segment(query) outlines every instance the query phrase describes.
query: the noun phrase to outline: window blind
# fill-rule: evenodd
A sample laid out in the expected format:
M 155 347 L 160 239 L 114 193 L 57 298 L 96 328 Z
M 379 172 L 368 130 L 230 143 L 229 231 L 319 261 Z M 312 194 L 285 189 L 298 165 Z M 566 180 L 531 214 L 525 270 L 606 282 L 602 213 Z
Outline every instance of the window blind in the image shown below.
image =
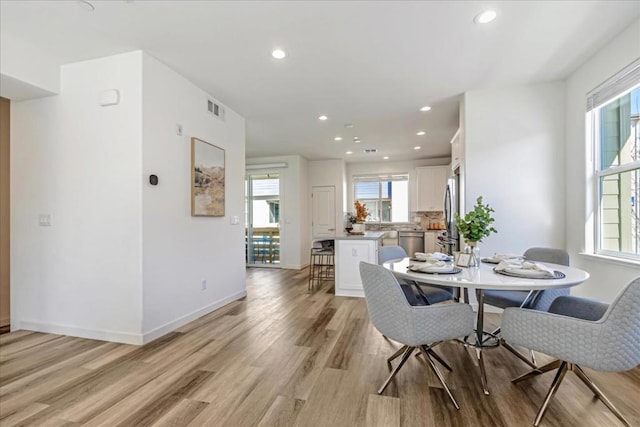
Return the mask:
M 408 175 L 404 174 L 405 175 L 374 175 L 358 176 L 354 176 L 353 179 L 354 183 L 363 182 L 376 182 L 399 181 L 408 181 Z
M 640 57 L 611 78 L 594 89 L 587 94 L 587 103 L 586 108 L 587 112 L 599 107 L 605 104 L 614 98 L 632 89 L 640 84 Z

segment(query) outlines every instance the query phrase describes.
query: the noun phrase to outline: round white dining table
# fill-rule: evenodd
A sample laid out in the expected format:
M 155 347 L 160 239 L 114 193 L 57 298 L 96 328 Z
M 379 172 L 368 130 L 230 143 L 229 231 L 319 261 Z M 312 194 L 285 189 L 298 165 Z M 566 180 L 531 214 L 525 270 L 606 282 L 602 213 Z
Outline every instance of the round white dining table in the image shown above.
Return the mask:
M 383 263 L 384 267 L 392 271 L 397 277 L 411 281 L 431 285 L 459 288 L 466 291 L 468 289 L 477 291 L 478 299 L 478 304 L 476 328 L 476 341 L 475 345 L 484 393 L 489 394 L 482 353 L 484 345 L 484 291 L 489 290 L 530 291 L 522 307 L 532 302 L 540 291 L 551 289 L 565 288 L 578 285 L 589 279 L 589 274 L 585 271 L 573 267 L 548 263 L 540 263 L 566 275 L 562 278 L 526 278 L 510 276 L 494 272 L 496 265 L 482 262 L 480 266 L 474 267 L 461 268 L 461 272 L 455 274 L 414 272 L 408 269 L 412 264 L 424 265 L 424 262 L 413 261 L 409 258 L 404 258 Z M 531 366 L 535 367 L 516 351 L 518 357 Z

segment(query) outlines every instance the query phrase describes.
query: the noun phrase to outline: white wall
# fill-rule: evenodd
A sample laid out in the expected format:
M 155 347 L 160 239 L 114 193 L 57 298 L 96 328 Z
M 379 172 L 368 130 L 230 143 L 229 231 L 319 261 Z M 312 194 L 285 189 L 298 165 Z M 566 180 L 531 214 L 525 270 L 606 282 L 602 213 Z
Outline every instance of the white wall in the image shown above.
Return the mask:
M 142 175 L 137 177 L 138 182 L 142 179 L 143 281 L 143 330 L 145 342 L 163 334 L 199 316 L 245 295 L 244 240 L 244 224 L 230 225 L 230 216 L 244 217 L 244 192 L 245 120 L 227 107 L 224 123 L 206 111 L 207 94 L 184 78 L 151 56 L 143 54 L 143 112 Z M 190 209 L 190 137 L 196 137 L 224 149 L 226 168 L 225 217 L 191 217 Z M 151 186 L 148 181 L 149 174 L 156 174 L 159 178 L 158 186 Z M 176 134 L 176 124 L 183 125 L 183 137 Z M 207 290 L 201 290 L 203 280 L 207 280 Z
M 300 247 L 299 249 L 301 262 L 301 266 L 305 266 L 309 264 L 309 253 L 311 246 L 311 225 L 312 221 L 311 202 L 311 188 L 309 184 L 309 161 L 305 158 L 301 156 L 300 163 L 300 196 L 298 202 L 300 206 L 301 217 L 298 232 L 300 236 Z
M 3 34 L 0 38 L 0 76 L 1 80 L 0 91 L 0 96 L 14 100 L 23 100 L 52 95 L 58 93 L 60 89 L 60 68 L 57 61 L 45 50 L 7 34 Z
M 245 285 L 243 225 L 230 225 L 230 216 L 244 217 L 244 119 L 227 108 L 225 123 L 206 113 L 207 94 L 153 58 L 141 52 L 134 52 L 61 67 L 61 95 L 35 100 L 12 103 L 11 200 L 12 241 L 11 254 L 12 329 L 26 329 L 137 344 L 145 343 L 187 322 L 246 294 Z M 226 217 L 217 218 L 190 217 L 190 136 L 195 136 L 226 149 Z M 97 105 L 101 91 L 119 89 L 120 104 L 106 108 Z M 52 214 L 52 227 L 38 227 L 39 214 Z M 150 186 L 147 177 L 152 173 L 159 176 L 159 186 Z M 177 123 L 183 124 L 183 136 L 176 136 Z M 201 290 L 202 280 L 208 280 L 208 289 Z
M 282 162 L 287 163 L 287 167 L 272 170 L 280 174 L 282 191 L 281 196 L 281 221 L 280 225 L 281 239 L 280 255 L 281 259 L 281 268 L 290 269 L 300 269 L 308 264 L 308 249 L 310 244 L 307 238 L 310 212 L 308 199 L 310 195 L 308 188 L 305 184 L 307 177 L 308 161 L 299 155 L 281 156 L 250 158 L 246 160 L 246 164 L 265 164 Z
M 12 103 L 11 126 L 11 267 L 12 329 L 27 329 L 133 343 L 139 343 L 142 320 L 141 280 L 142 154 L 142 56 L 140 51 L 63 66 L 61 70 L 61 95 L 35 100 Z M 101 90 L 120 89 L 121 101 L 118 106 L 102 107 L 97 104 Z M 52 214 L 52 226 L 43 228 L 38 225 L 39 214 Z
M 346 166 L 344 160 L 319 160 L 315 161 L 309 161 L 309 175 L 308 189 L 309 187 L 308 203 L 310 203 L 311 191 L 314 186 L 335 186 L 336 208 L 336 231 L 339 233 L 343 231 L 345 219 L 345 215 L 348 210 L 346 203 L 347 194 L 346 173 Z M 312 228 L 310 224 L 306 232 L 310 237 L 312 232 Z
M 466 211 L 472 209 L 476 198 L 481 195 L 495 210 L 495 226 L 499 232 L 485 239 L 480 248 L 483 255 L 501 252 L 521 253 L 529 247 L 537 246 L 564 247 L 565 222 L 564 197 L 564 85 L 560 82 L 542 84 L 471 91 L 465 94 L 464 150 L 465 166 L 464 186 Z
M 346 165 L 347 183 L 347 197 L 346 212 L 353 212 L 354 194 L 354 184 L 353 177 L 359 175 L 401 174 L 405 173 L 409 173 L 409 212 L 416 212 L 416 207 L 414 206 L 416 199 L 416 167 L 429 166 L 437 166 L 450 164 L 451 159 L 448 157 L 444 158 L 436 158 L 422 159 L 410 161 L 374 162 L 363 163 L 361 162 L 349 163 Z M 413 222 L 414 218 L 410 215 L 409 221 Z
M 589 153 L 590 145 L 586 142 L 585 129 L 585 114 L 586 94 L 640 56 L 640 19 L 632 24 L 572 74 L 566 81 L 566 142 L 565 146 L 566 166 L 565 170 L 566 216 L 566 243 L 574 265 L 591 273 L 590 281 L 571 290 L 574 294 L 607 301 L 611 301 L 622 287 L 640 274 L 640 264 L 619 263 L 600 258 L 579 254 L 592 248 L 593 233 L 594 189 L 592 178 L 593 167 Z

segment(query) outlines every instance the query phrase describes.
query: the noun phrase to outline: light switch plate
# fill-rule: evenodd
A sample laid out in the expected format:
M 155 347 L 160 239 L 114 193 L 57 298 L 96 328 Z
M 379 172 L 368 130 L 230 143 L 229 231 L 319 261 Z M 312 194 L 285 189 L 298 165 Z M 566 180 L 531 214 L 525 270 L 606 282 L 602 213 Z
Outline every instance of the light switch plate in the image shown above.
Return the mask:
M 39 217 L 39 225 L 42 226 L 51 226 L 51 215 L 49 214 L 40 214 Z

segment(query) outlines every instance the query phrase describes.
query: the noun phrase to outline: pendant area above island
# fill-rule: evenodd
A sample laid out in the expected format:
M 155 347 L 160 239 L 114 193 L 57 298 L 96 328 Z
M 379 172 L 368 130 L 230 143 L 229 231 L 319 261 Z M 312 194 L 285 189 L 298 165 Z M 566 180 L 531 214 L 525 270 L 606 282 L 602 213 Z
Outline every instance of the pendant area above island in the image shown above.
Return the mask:
M 365 297 L 359 271 L 359 265 L 361 261 L 376 264 L 378 263 L 378 251 L 381 244 L 384 232 L 368 231 L 363 235 L 355 235 L 345 234 L 335 237 L 335 249 L 336 253 L 335 262 L 335 296 Z

